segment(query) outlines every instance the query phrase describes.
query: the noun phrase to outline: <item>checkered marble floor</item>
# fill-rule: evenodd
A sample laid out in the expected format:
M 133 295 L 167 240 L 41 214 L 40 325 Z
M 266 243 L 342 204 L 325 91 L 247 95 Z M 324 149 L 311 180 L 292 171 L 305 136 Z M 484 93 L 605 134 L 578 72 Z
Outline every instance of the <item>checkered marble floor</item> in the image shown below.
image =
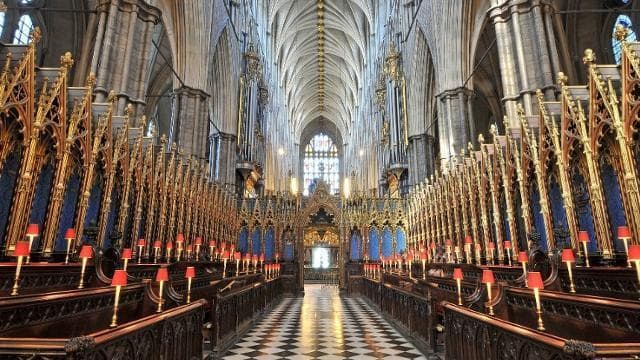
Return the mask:
M 250 331 L 224 355 L 222 359 L 406 359 L 428 359 L 418 350 L 361 299 L 340 297 L 335 287 L 323 287 L 319 285 L 306 285 L 304 298 L 287 298 Z

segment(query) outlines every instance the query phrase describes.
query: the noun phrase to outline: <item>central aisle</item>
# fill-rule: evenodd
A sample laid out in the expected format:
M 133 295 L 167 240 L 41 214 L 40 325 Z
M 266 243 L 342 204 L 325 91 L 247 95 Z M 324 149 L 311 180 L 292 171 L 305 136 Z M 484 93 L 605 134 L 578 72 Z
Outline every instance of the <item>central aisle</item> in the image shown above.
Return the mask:
M 382 358 L 405 359 L 425 359 L 427 358 L 361 299 L 340 297 L 335 287 L 323 287 L 319 285 L 306 285 L 304 298 L 287 298 L 231 348 L 223 359 L 371 359 Z

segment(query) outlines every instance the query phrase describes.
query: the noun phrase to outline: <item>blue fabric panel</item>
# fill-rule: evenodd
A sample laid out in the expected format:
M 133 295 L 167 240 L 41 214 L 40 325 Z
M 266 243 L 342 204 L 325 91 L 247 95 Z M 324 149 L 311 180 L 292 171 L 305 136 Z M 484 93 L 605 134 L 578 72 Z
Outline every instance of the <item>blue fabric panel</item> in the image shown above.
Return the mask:
M 275 238 L 274 234 L 275 234 L 273 227 L 268 227 L 265 233 L 265 260 L 269 261 L 275 258 Z
M 249 236 L 247 227 L 243 226 L 240 232 L 237 247 L 238 248 L 234 250 L 240 251 L 243 255 L 248 251 L 248 236 Z
M 590 199 L 587 185 L 583 176 L 577 171 L 572 178 L 573 188 L 574 193 L 573 196 L 578 220 L 579 230 L 586 230 L 589 234 L 590 241 L 588 245 L 589 251 L 593 252 L 597 251 L 597 243 L 591 205 L 590 204 Z
M 262 251 L 261 234 L 261 227 L 257 227 L 253 230 L 252 235 L 252 255 L 260 255 Z
M 543 215 L 541 214 L 540 197 L 539 191 L 536 186 L 531 193 L 530 198 L 531 211 L 532 211 L 534 227 L 541 236 L 540 247 L 544 250 L 548 249 L 547 239 L 547 235 L 545 231 Z
M 608 163 L 604 163 L 601 167 L 601 174 L 605 198 L 607 206 L 610 224 L 610 229 L 615 233 L 617 230 L 618 226 L 627 225 L 620 189 L 618 178 L 612 166 Z M 624 251 L 624 244 L 615 237 L 613 242 L 615 250 L 622 252 Z
M 42 232 L 48 204 L 50 196 L 49 197 L 54 175 L 54 166 L 51 164 L 46 164 L 42 169 L 35 190 L 30 216 L 29 223 L 34 223 L 39 225 Z M 41 237 L 37 237 L 33 242 L 32 249 L 39 249 Z
M 8 226 L 8 221 L 14 193 L 16 189 L 17 179 L 21 161 L 21 151 L 14 151 L 9 154 L 3 170 L 0 174 L 0 246 L 2 245 L 4 240 L 6 227 Z
M 525 224 L 523 216 L 522 207 L 522 200 L 519 188 L 516 188 L 514 192 L 514 204 L 515 216 L 517 225 L 517 229 L 518 241 L 519 249 L 527 249 L 527 243 L 525 231 Z
M 505 240 L 511 240 L 510 235 L 510 231 L 507 212 L 506 209 L 506 201 L 504 195 L 502 195 L 500 201 L 502 221 L 503 223 L 503 232 Z
M 354 261 L 360 260 L 361 259 L 360 252 L 360 248 L 361 240 L 358 232 L 357 231 L 353 231 L 351 236 L 350 245 L 350 259 Z
M 376 227 L 371 227 L 369 231 L 369 259 L 372 260 L 378 260 L 380 259 L 379 254 L 379 250 L 380 246 L 379 242 L 378 231 Z
M 393 238 L 393 234 L 390 227 L 386 226 L 383 230 L 382 239 L 382 254 L 385 258 L 389 258 L 393 255 L 392 250 L 393 252 L 392 244 Z
M 404 230 L 401 226 L 396 229 L 396 254 L 404 254 L 406 251 L 406 239 Z
M 121 189 L 120 184 L 116 184 L 112 192 L 111 197 L 111 207 L 108 215 L 104 241 L 103 244 L 103 249 L 111 248 L 111 235 L 115 230 L 116 225 L 117 215 L 119 211 L 121 194 Z
M 92 222 L 98 223 L 98 218 L 100 210 L 100 206 L 102 195 L 102 189 L 103 183 L 101 178 L 96 178 L 92 187 L 89 199 L 87 212 L 86 217 L 84 221 L 85 230 L 89 227 Z M 88 240 L 86 239 L 86 230 L 84 236 L 83 242 Z
M 78 200 L 80 188 L 80 176 L 74 172 L 70 177 L 67 186 L 64 197 L 58 229 L 55 246 L 55 251 L 66 251 L 66 240 L 64 239 L 64 235 L 67 229 L 73 227 L 73 224 L 76 206 Z
M 551 210 L 553 219 L 553 223 L 556 228 L 560 227 L 568 229 L 566 214 L 562 197 L 562 191 L 560 186 L 554 178 L 550 183 L 549 192 L 549 197 Z

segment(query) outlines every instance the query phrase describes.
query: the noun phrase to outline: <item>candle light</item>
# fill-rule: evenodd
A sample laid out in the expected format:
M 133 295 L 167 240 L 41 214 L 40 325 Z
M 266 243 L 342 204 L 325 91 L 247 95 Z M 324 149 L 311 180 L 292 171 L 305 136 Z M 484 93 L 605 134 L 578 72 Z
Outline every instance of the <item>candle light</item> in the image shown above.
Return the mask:
M 495 243 L 493 242 L 489 242 L 487 248 L 487 263 L 493 265 L 493 257 L 495 249 Z
M 422 264 L 422 278 L 425 279 L 426 279 L 426 264 L 428 257 L 428 253 L 425 248 L 424 252 L 423 250 L 420 255 Z
M 635 264 L 637 275 L 637 279 L 640 284 L 640 245 L 630 245 L 629 248 L 629 254 L 628 256 L 629 260 Z
M 495 279 L 492 270 L 483 270 L 483 272 L 481 282 L 487 286 L 487 293 L 488 301 L 489 315 L 494 315 L 493 307 L 492 302 L 492 284 L 496 283 L 495 282 Z
M 203 240 L 201 237 L 196 237 L 194 242 L 195 248 L 195 260 L 197 261 L 199 260 L 199 256 L 201 245 L 202 247 Z
M 185 273 L 185 277 L 187 280 L 187 303 L 188 305 L 191 301 L 191 288 L 192 280 L 195 276 L 195 268 L 192 266 L 188 266 Z
M 170 241 L 168 241 L 166 245 L 166 260 L 167 264 L 169 264 L 171 260 L 171 254 L 173 247 L 173 243 Z
M 449 263 L 453 262 L 452 259 L 452 254 L 451 250 L 452 250 L 451 246 L 452 246 L 451 240 L 447 239 L 445 242 L 446 254 L 448 264 Z
M 518 255 L 518 262 L 520 262 L 522 264 L 524 280 L 525 282 L 525 286 L 527 286 L 527 270 L 528 256 L 526 252 L 524 251 L 520 251 Z
M 190 244 L 186 246 L 186 254 L 187 252 L 185 259 L 187 261 L 192 259 L 193 247 L 193 246 L 194 245 Z
M 76 237 L 74 228 L 68 228 L 65 233 L 64 237 L 67 243 L 66 249 L 65 264 L 68 264 L 70 251 L 73 241 Z
M 481 245 L 478 243 L 476 243 L 475 246 L 475 250 L 476 264 L 480 265 L 481 263 Z
M 471 246 L 473 242 L 472 237 L 468 235 L 466 235 L 464 241 L 464 250 L 467 264 L 471 264 Z
M 230 252 L 227 250 L 226 249 L 223 253 L 223 276 L 221 277 L 226 278 L 226 272 L 227 262 L 230 256 Z
M 512 246 L 511 241 L 507 241 L 509 240 L 505 241 L 504 242 L 504 249 L 505 249 L 507 254 L 508 264 L 510 266 L 512 266 L 512 261 L 511 256 Z
M 121 257 L 124 261 L 123 268 L 124 271 L 128 271 L 127 270 L 128 261 L 132 258 L 132 250 L 129 248 L 124 248 Z
M 461 291 L 461 281 L 463 278 L 463 273 L 461 268 L 455 268 L 453 272 L 453 279 L 455 279 L 456 280 L 458 297 L 458 305 L 464 305 L 462 304 Z
M 176 255 L 176 261 L 180 261 L 182 251 L 185 249 L 183 248 L 184 242 L 184 235 L 181 233 L 180 233 L 176 235 L 176 244 L 177 248 Z
M 209 260 L 212 261 L 213 261 L 215 257 L 214 256 L 214 251 L 216 248 L 216 244 L 214 240 L 210 240 L 208 246 L 209 244 Z
M 257 271 L 258 256 L 254 254 L 251 258 L 251 259 L 253 263 L 253 273 L 256 273 Z
M 264 272 L 264 266 L 265 256 L 264 254 L 260 254 L 259 259 L 260 264 L 261 272 Z
M 540 297 L 539 290 L 544 289 L 544 285 L 541 276 L 540 272 L 533 272 L 533 271 L 528 274 L 528 287 L 533 289 L 536 303 L 536 310 L 538 317 L 538 325 L 537 330 L 544 331 L 545 329 L 541 315 L 542 313 Z
M 142 259 L 142 255 L 143 249 L 144 248 L 146 244 L 145 239 L 141 238 L 142 239 L 139 239 L 137 243 L 138 251 L 138 256 L 137 263 L 140 264 Z
M 112 320 L 110 326 L 111 327 L 116 327 L 117 325 L 118 312 L 120 292 L 122 286 L 127 286 L 127 272 L 124 270 L 115 270 L 115 272 L 112 279 L 111 286 L 115 286 L 115 296 L 114 303 Z
M 241 258 L 241 254 L 238 250 L 236 253 L 235 251 L 236 268 L 236 276 L 238 276 L 239 272 L 239 266 Z M 244 266 L 244 261 L 243 263 L 243 268 Z
M 37 224 L 29 224 L 29 225 L 27 229 L 26 235 L 29 240 L 28 242 L 29 246 L 29 253 L 27 256 L 26 263 L 29 264 L 30 262 L 30 255 L 34 239 L 35 238 L 39 236 L 39 225 Z
M 18 241 L 15 246 L 13 254 L 14 257 L 17 257 L 17 262 L 14 280 L 14 284 L 12 290 L 11 295 L 14 296 L 18 295 L 20 277 L 20 273 L 24 257 L 28 257 L 30 252 L 29 249 L 29 241 Z
M 431 261 L 435 262 L 436 260 L 436 253 L 437 247 L 435 242 L 433 241 L 432 241 L 429 246 L 429 247 L 431 251 L 432 256 Z
M 589 268 L 590 266 L 588 254 L 588 248 L 589 236 L 587 231 L 579 231 L 579 241 L 583 246 L 583 247 L 585 262 L 586 267 Z
M 409 273 L 409 278 L 412 278 L 412 263 L 414 259 L 414 255 L 413 250 L 409 250 L 407 254 L 407 262 Z
M 153 247 L 154 249 L 154 264 L 157 264 L 159 256 L 159 253 L 162 245 L 160 240 L 156 240 L 154 243 Z
M 631 262 L 629 259 L 629 254 L 628 243 L 631 238 L 631 234 L 629 228 L 626 226 L 619 226 L 617 230 L 617 236 L 623 243 L 625 251 L 625 253 L 627 257 L 627 267 L 631 267 Z
M 81 260 L 81 267 L 80 280 L 78 288 L 80 289 L 84 288 L 84 276 L 88 259 L 92 258 L 93 252 L 93 248 L 89 245 L 83 245 L 81 248 L 79 256 Z
M 168 271 L 166 267 L 159 267 L 157 271 L 155 281 L 160 283 L 159 284 L 159 295 L 158 306 L 156 312 L 158 313 L 162 312 L 163 298 L 163 288 L 164 282 L 169 280 L 169 276 Z
M 572 249 L 563 249 L 561 257 L 562 261 L 566 263 L 570 282 L 570 290 L 571 294 L 576 292 L 573 280 L 572 272 L 571 263 L 575 261 L 575 259 L 574 254 Z

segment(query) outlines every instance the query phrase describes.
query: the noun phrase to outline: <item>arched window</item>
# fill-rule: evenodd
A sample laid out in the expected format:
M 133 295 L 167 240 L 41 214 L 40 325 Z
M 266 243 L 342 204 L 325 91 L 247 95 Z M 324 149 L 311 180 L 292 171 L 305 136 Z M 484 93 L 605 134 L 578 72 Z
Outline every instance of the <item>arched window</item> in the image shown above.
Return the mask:
M 329 185 L 331 194 L 339 193 L 340 178 L 339 173 L 339 160 L 337 147 L 329 136 L 320 132 L 314 136 L 306 146 L 304 151 L 303 170 L 304 175 L 303 180 L 304 187 L 303 191 L 303 195 L 309 195 L 311 186 L 312 188 L 318 180 L 323 180 Z
M 628 29 L 629 32 L 626 41 L 631 42 L 636 41 L 636 33 L 632 29 L 632 22 L 628 15 L 621 14 L 617 18 L 613 28 L 612 44 L 612 48 L 615 60 L 617 64 L 620 64 L 622 57 L 622 49 L 621 42 L 617 39 L 615 35 L 616 28 L 619 24 Z
M 30 15 L 25 14 L 20 17 L 14 36 L 13 43 L 18 44 L 24 45 L 29 43 L 29 38 L 30 34 L 34 27 L 32 19 Z

